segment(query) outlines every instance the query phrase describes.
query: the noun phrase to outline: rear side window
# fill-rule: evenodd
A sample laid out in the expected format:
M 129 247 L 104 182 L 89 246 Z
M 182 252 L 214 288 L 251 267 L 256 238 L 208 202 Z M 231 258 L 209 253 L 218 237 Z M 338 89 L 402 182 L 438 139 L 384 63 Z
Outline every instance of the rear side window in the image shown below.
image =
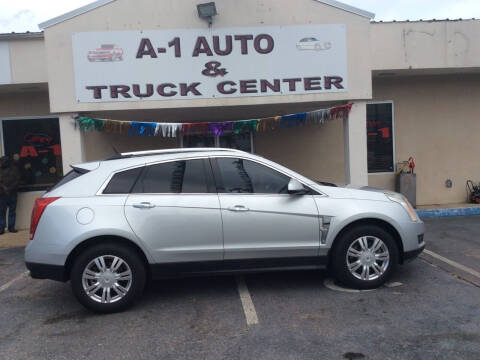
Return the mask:
M 133 193 L 208 193 L 207 176 L 205 162 L 202 158 L 197 160 L 187 160 L 177 161 L 147 166 L 142 177 L 137 183 L 133 189 Z
M 84 174 L 88 172 L 87 170 L 83 171 L 77 170 L 78 169 L 74 169 L 69 172 L 58 182 L 48 191 L 52 191 L 69 182 Z
M 102 193 L 106 194 L 126 194 L 130 193 L 136 181 L 142 170 L 142 167 L 132 169 L 116 173 L 112 178 L 107 186 Z

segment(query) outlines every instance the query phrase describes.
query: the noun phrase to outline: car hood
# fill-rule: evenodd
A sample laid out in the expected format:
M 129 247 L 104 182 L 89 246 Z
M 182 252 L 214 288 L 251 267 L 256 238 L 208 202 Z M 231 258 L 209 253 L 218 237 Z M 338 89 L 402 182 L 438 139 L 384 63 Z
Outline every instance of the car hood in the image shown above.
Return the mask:
M 321 192 L 331 197 L 336 198 L 347 198 L 363 200 L 389 201 L 385 194 L 389 190 L 382 189 L 361 185 L 347 184 L 335 183 L 317 182 L 317 186 Z

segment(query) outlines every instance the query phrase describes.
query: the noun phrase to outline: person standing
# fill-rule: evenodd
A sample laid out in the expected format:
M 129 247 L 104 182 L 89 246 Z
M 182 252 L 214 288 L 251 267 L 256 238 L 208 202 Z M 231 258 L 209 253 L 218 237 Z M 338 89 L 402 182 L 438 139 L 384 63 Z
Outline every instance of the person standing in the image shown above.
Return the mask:
M 4 234 L 7 223 L 7 208 L 8 210 L 8 228 L 9 232 L 14 233 L 18 231 L 15 228 L 17 197 L 18 187 L 20 180 L 20 174 L 16 165 L 12 162 L 8 156 L 0 157 L 0 235 Z

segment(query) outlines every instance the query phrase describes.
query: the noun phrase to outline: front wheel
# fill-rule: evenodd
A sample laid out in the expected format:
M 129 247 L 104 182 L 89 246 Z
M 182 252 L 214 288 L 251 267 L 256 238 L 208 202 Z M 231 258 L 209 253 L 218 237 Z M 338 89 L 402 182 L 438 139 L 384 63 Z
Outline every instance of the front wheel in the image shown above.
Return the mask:
M 146 278 L 145 266 L 140 258 L 132 249 L 119 244 L 109 243 L 96 245 L 87 249 L 78 256 L 73 265 L 71 273 L 71 280 L 73 292 L 81 304 L 92 311 L 104 313 L 109 313 L 121 311 L 132 305 L 135 300 L 140 296 L 144 289 Z
M 332 266 L 336 279 L 347 286 L 358 289 L 370 289 L 375 288 L 385 283 L 389 277 L 394 271 L 398 262 L 398 248 L 392 235 L 378 226 L 366 225 L 352 228 L 340 237 L 333 250 L 332 259 Z

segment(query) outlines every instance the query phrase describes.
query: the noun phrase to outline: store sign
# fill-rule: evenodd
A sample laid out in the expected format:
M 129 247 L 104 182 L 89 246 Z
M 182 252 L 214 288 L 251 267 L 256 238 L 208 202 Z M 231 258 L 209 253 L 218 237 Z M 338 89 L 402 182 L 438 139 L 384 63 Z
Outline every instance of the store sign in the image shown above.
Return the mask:
M 73 48 L 76 94 L 78 102 L 102 102 L 240 97 L 245 96 L 261 96 L 340 92 L 347 91 L 347 58 L 345 25 L 311 25 L 276 27 L 264 27 L 138 31 L 86 32 L 73 34 Z

